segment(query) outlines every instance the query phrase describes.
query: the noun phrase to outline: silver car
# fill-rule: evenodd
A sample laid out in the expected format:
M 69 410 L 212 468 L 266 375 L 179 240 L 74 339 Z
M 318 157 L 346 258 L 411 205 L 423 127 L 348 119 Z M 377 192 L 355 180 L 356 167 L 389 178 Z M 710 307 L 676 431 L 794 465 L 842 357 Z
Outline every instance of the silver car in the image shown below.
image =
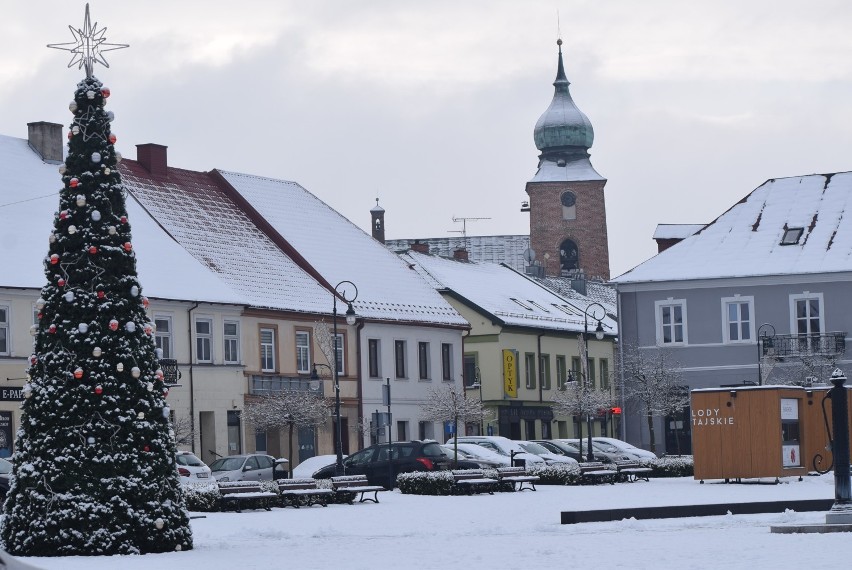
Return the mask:
M 273 472 L 275 460 L 272 456 L 259 454 L 251 454 L 249 455 L 237 455 L 219 458 L 210 465 L 213 477 L 217 482 L 242 481 L 259 481 L 263 480 L 270 481 L 274 479 Z

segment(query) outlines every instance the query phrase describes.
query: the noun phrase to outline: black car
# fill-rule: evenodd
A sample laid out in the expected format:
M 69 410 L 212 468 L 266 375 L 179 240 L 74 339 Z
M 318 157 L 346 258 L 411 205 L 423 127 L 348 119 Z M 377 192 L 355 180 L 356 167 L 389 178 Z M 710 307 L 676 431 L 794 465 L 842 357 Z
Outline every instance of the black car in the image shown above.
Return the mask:
M 420 471 L 447 470 L 452 464 L 436 441 L 409 441 L 374 445 L 352 454 L 343 461 L 344 475 L 365 475 L 371 485 L 381 485 L 389 489 L 393 488 L 396 476 L 401 473 Z M 335 465 L 330 465 L 319 470 L 314 474 L 314 478 L 328 478 L 335 475 Z M 392 461 L 388 461 L 389 453 L 392 453 Z
M 12 463 L 6 459 L 0 458 L 0 503 L 5 498 L 9 490 L 11 480 L 10 482 L 13 467 Z

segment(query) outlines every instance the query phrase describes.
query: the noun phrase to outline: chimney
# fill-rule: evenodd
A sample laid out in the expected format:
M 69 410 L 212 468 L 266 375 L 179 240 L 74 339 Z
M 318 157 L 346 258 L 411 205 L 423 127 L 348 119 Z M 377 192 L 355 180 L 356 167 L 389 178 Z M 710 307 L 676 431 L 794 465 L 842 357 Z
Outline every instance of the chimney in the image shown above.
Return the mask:
M 468 252 L 464 247 L 454 250 L 453 255 L 453 259 L 460 261 L 469 261 L 469 257 Z
M 414 240 L 416 241 L 410 245 L 410 249 L 413 251 L 424 254 L 429 254 L 429 243 L 422 243 L 418 240 Z
M 150 143 L 137 145 L 137 161 L 153 176 L 166 177 L 168 173 L 167 168 L 167 146 Z
M 39 154 L 43 161 L 53 163 L 61 163 L 63 160 L 63 151 L 62 128 L 61 124 L 46 122 L 36 122 L 28 123 L 28 141 L 29 145 L 35 152 Z

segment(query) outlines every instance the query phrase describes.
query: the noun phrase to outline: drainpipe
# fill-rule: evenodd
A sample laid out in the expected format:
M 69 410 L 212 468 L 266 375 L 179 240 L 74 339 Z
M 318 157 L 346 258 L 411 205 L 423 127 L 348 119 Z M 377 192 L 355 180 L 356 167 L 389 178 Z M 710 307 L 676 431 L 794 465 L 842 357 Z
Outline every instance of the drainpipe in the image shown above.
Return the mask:
M 537 335 L 537 359 L 536 366 L 538 370 L 538 374 L 539 380 L 538 384 L 539 398 L 539 402 L 543 404 L 543 374 L 544 370 L 541 364 L 541 338 L 546 333 L 542 332 Z
M 359 450 L 364 448 L 364 441 L 362 428 L 364 424 L 363 406 L 362 375 L 362 361 L 361 338 L 361 332 L 365 323 L 363 319 L 359 319 L 356 328 L 356 351 L 357 373 L 357 401 L 358 435 L 358 446 Z
M 624 358 L 623 354 L 624 348 L 624 336 L 623 321 L 622 300 L 616 287 L 618 334 L 619 332 L 618 353 L 618 359 L 620 398 L 620 402 L 622 410 L 620 430 L 621 440 L 627 441 L 627 412 L 625 396 L 624 365 Z
M 189 364 L 189 379 L 191 427 L 193 431 L 193 435 L 191 447 L 193 453 L 196 453 L 196 444 L 195 429 L 196 425 L 194 399 L 194 387 L 193 364 L 192 333 L 193 324 L 192 321 L 192 312 L 199 307 L 200 302 L 196 301 L 192 307 L 188 311 L 188 318 L 189 324 L 188 328 Z

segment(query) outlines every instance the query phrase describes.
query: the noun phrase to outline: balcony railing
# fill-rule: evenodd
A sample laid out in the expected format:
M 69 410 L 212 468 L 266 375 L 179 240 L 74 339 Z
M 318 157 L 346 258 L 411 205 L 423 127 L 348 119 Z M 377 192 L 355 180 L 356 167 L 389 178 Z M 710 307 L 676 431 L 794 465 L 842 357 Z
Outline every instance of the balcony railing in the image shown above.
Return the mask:
M 760 337 L 761 352 L 763 356 L 780 358 L 818 356 L 832 358 L 845 354 L 846 332 L 829 332 L 829 333 L 809 335 L 778 335 L 771 337 Z
M 271 394 L 283 392 L 308 392 L 321 395 L 324 393 L 322 380 L 313 380 L 309 378 L 299 377 L 292 377 L 276 375 L 251 375 L 249 378 L 249 390 L 250 394 L 257 395 Z

